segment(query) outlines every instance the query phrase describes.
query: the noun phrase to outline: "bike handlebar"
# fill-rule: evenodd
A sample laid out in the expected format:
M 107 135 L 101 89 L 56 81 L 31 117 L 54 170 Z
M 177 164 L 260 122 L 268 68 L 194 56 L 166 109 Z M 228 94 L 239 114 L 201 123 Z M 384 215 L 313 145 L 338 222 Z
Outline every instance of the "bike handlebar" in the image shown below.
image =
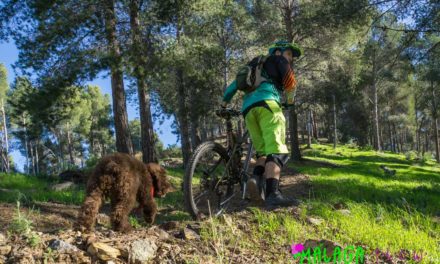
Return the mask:
M 228 119 L 232 117 L 236 117 L 241 115 L 241 112 L 237 110 L 230 108 L 220 108 L 222 109 L 218 109 L 215 111 L 217 116 L 218 116 L 222 118 Z

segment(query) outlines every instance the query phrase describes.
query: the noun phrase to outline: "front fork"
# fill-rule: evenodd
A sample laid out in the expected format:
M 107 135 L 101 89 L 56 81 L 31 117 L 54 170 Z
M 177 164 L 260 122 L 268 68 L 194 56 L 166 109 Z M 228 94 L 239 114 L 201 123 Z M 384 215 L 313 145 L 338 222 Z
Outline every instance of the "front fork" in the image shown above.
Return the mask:
M 252 155 L 253 149 L 253 145 L 251 141 L 248 146 L 248 150 L 243 168 L 242 173 L 243 175 L 241 176 L 243 189 L 242 194 L 242 199 L 244 200 L 245 198 L 247 187 L 248 174 L 247 173 Z

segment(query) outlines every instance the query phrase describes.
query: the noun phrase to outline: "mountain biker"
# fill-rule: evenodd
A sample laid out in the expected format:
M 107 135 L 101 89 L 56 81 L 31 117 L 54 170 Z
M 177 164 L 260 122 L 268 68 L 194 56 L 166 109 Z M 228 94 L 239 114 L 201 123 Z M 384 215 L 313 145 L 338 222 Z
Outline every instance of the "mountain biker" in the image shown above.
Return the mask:
M 282 92 L 285 91 L 288 104 L 292 104 L 295 90 L 296 82 L 292 66 L 294 59 L 302 56 L 302 50 L 297 44 L 284 41 L 277 41 L 270 46 L 268 52 L 268 56 L 263 65 L 263 72 L 269 77 L 264 81 L 253 91 L 245 94 L 243 98 L 242 113 L 245 119 L 246 126 L 248 130 L 256 151 L 257 159 L 256 165 L 253 171 L 253 175 L 249 180 L 247 186 L 252 199 L 265 200 L 266 206 L 278 206 L 299 205 L 299 201 L 295 199 L 290 199 L 282 195 L 279 188 L 279 181 L 282 168 L 286 164 L 289 157 L 287 145 L 285 143 L 285 118 L 281 106 L 281 102 Z M 226 107 L 238 90 L 235 79 L 227 88 L 224 94 L 223 99 L 222 107 Z M 263 174 L 266 176 L 266 191 L 264 192 Z

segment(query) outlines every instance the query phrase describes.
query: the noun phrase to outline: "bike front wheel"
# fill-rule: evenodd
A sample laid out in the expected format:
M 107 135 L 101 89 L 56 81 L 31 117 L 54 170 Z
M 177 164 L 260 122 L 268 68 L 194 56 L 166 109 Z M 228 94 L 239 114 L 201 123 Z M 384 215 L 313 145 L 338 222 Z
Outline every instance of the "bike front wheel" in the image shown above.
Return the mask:
M 201 144 L 196 148 L 187 166 L 184 181 L 184 193 L 185 205 L 188 211 L 195 219 L 199 220 L 207 217 L 221 214 L 225 209 L 228 202 L 232 197 L 234 187 L 231 179 L 231 175 L 230 167 L 228 163 L 229 159 L 229 155 L 224 147 L 217 143 L 209 141 Z

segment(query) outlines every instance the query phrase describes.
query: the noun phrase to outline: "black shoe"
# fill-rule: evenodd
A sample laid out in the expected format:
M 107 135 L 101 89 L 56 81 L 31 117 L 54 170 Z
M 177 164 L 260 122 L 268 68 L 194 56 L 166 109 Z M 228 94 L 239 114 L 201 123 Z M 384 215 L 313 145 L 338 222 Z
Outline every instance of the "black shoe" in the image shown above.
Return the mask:
M 260 202 L 265 200 L 265 192 L 263 184 L 263 176 L 261 175 L 253 175 L 247 182 L 247 189 L 249 193 L 251 201 L 260 201 Z
M 270 207 L 287 206 L 298 206 L 300 203 L 300 201 L 296 199 L 284 197 L 279 190 L 276 190 L 276 191 L 269 194 L 266 198 L 265 203 L 266 207 Z

